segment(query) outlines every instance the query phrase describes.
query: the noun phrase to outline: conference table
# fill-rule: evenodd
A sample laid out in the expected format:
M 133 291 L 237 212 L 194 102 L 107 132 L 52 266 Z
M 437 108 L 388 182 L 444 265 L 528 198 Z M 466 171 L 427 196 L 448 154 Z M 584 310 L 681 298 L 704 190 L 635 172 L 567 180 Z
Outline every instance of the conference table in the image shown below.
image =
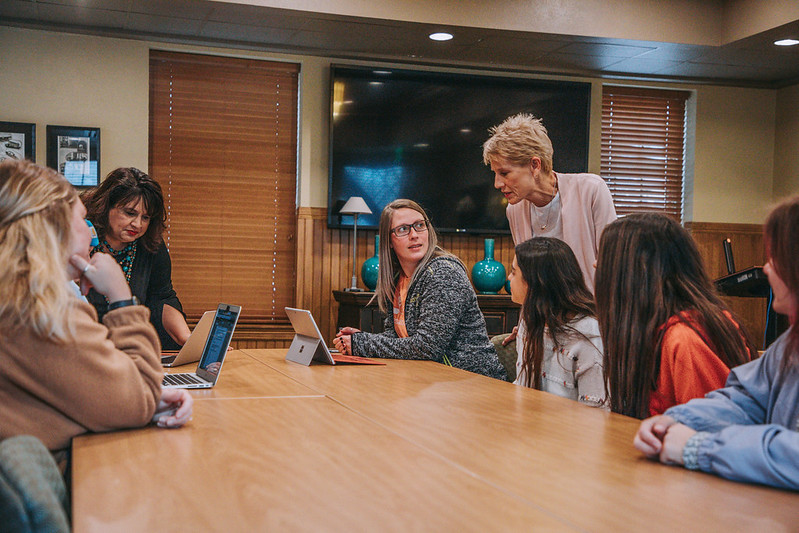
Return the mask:
M 72 515 L 74 531 L 569 531 L 795 531 L 799 526 L 799 493 L 739 483 L 646 460 L 630 446 L 639 421 L 551 395 L 427 361 L 384 360 L 385 365 L 301 365 L 285 360 L 285 350 L 246 349 L 230 352 L 214 389 L 192 392 L 195 399 L 193 419 L 183 428 L 170 430 L 154 427 L 78 437 L 73 442 L 72 485 Z

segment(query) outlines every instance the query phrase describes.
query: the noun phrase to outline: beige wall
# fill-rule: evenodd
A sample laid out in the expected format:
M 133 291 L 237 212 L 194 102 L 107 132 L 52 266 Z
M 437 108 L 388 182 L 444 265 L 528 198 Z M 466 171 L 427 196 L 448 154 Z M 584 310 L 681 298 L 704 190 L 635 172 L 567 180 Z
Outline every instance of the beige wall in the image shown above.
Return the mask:
M 767 213 L 772 200 L 772 187 L 776 91 L 722 87 L 702 87 L 697 91 L 696 106 L 696 129 L 693 215 L 692 220 L 706 222 L 761 223 Z
M 46 165 L 46 125 L 101 127 L 101 174 L 120 166 L 148 167 L 148 95 L 149 73 L 147 44 L 143 42 L 25 30 L 0 26 L 0 48 L 2 52 L 0 75 L 0 120 L 36 123 L 36 161 Z
M 37 122 L 37 161 L 45 163 L 45 125 L 101 126 L 101 165 L 104 172 L 121 165 L 147 167 L 148 119 L 148 50 L 154 48 L 298 62 L 301 66 L 300 138 L 298 206 L 319 207 L 327 205 L 328 60 L 321 58 L 272 54 L 261 52 L 219 49 L 84 36 L 5 27 L 0 27 L 0 48 L 4 50 L 2 74 L 0 78 L 0 120 Z M 772 200 L 774 151 L 777 91 L 720 87 L 679 85 L 696 92 L 696 124 L 695 169 L 693 211 L 685 218 L 706 222 L 760 223 Z M 780 137 L 796 140 L 799 115 L 796 88 L 780 92 Z M 589 168 L 598 171 L 601 80 L 594 79 Z M 779 155 L 779 165 L 796 167 L 798 159 Z M 780 180 L 779 190 L 787 186 Z
M 799 194 L 799 84 L 777 91 L 776 109 L 777 108 L 776 118 L 774 158 L 774 182 L 773 195 L 775 200 L 790 195 Z

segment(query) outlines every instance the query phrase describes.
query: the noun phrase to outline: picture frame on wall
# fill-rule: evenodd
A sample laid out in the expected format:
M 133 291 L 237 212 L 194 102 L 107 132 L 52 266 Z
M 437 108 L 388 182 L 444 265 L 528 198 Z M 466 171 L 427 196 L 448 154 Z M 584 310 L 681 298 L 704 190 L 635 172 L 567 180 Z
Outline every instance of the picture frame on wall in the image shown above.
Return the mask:
M 99 184 L 100 176 L 100 128 L 59 126 L 47 125 L 47 166 L 54 169 L 66 177 L 71 184 L 76 187 L 92 187 Z
M 35 162 L 35 124 L 31 123 L 11 122 L 0 121 L 0 161 L 7 159 L 26 159 Z

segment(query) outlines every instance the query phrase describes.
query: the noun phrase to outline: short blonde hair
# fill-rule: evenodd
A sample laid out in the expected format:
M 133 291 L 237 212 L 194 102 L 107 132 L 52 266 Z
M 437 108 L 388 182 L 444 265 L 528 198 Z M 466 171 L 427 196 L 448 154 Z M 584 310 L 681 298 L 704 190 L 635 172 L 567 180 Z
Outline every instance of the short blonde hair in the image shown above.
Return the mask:
M 0 324 L 4 327 L 20 326 L 32 329 L 38 337 L 63 342 L 75 335 L 70 324 L 71 308 L 77 300 L 67 284 L 66 265 L 71 233 L 72 206 L 78 199 L 75 189 L 60 175 L 51 169 L 39 166 L 27 161 L 5 160 L 0 165 L 0 262 L 7 270 L 0 278 Z
M 490 137 L 483 145 L 483 160 L 486 165 L 490 165 L 492 157 L 499 156 L 517 165 L 527 165 L 533 157 L 537 157 L 541 160 L 542 166 L 541 170 L 547 174 L 552 171 L 552 160 L 554 151 L 549 137 L 541 119 L 536 118 L 531 114 L 521 113 L 508 118 L 500 124 L 489 129 Z

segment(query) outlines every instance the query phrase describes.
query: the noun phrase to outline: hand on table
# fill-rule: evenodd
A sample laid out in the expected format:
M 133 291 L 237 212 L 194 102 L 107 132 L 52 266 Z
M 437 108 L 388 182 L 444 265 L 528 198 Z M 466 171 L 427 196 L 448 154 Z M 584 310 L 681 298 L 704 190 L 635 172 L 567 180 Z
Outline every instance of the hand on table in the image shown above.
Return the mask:
M 682 424 L 678 423 L 669 427 L 663 442 L 663 447 L 659 457 L 660 461 L 665 464 L 680 465 L 684 465 L 683 451 L 687 441 L 697 432 L 691 428 Z
M 687 440 L 697 431 L 677 422 L 672 417 L 664 415 L 658 415 L 644 420 L 641 424 L 634 438 L 634 446 L 648 457 L 659 460 L 665 464 L 683 464 L 682 453 Z
M 676 424 L 676 421 L 671 417 L 663 415 L 658 415 L 646 419 L 642 421 L 636 434 L 633 443 L 636 448 L 650 458 L 656 458 L 660 453 L 662 449 L 662 442 L 670 425 Z
M 182 426 L 191 419 L 193 404 L 193 399 L 188 390 L 182 389 L 162 388 L 161 393 L 161 398 L 157 407 L 153 420 L 159 427 L 168 428 L 176 428 Z
M 349 327 L 343 327 L 336 335 L 333 341 L 334 347 L 341 353 L 345 355 L 352 355 L 351 337 L 353 333 L 360 332 L 360 329 Z

